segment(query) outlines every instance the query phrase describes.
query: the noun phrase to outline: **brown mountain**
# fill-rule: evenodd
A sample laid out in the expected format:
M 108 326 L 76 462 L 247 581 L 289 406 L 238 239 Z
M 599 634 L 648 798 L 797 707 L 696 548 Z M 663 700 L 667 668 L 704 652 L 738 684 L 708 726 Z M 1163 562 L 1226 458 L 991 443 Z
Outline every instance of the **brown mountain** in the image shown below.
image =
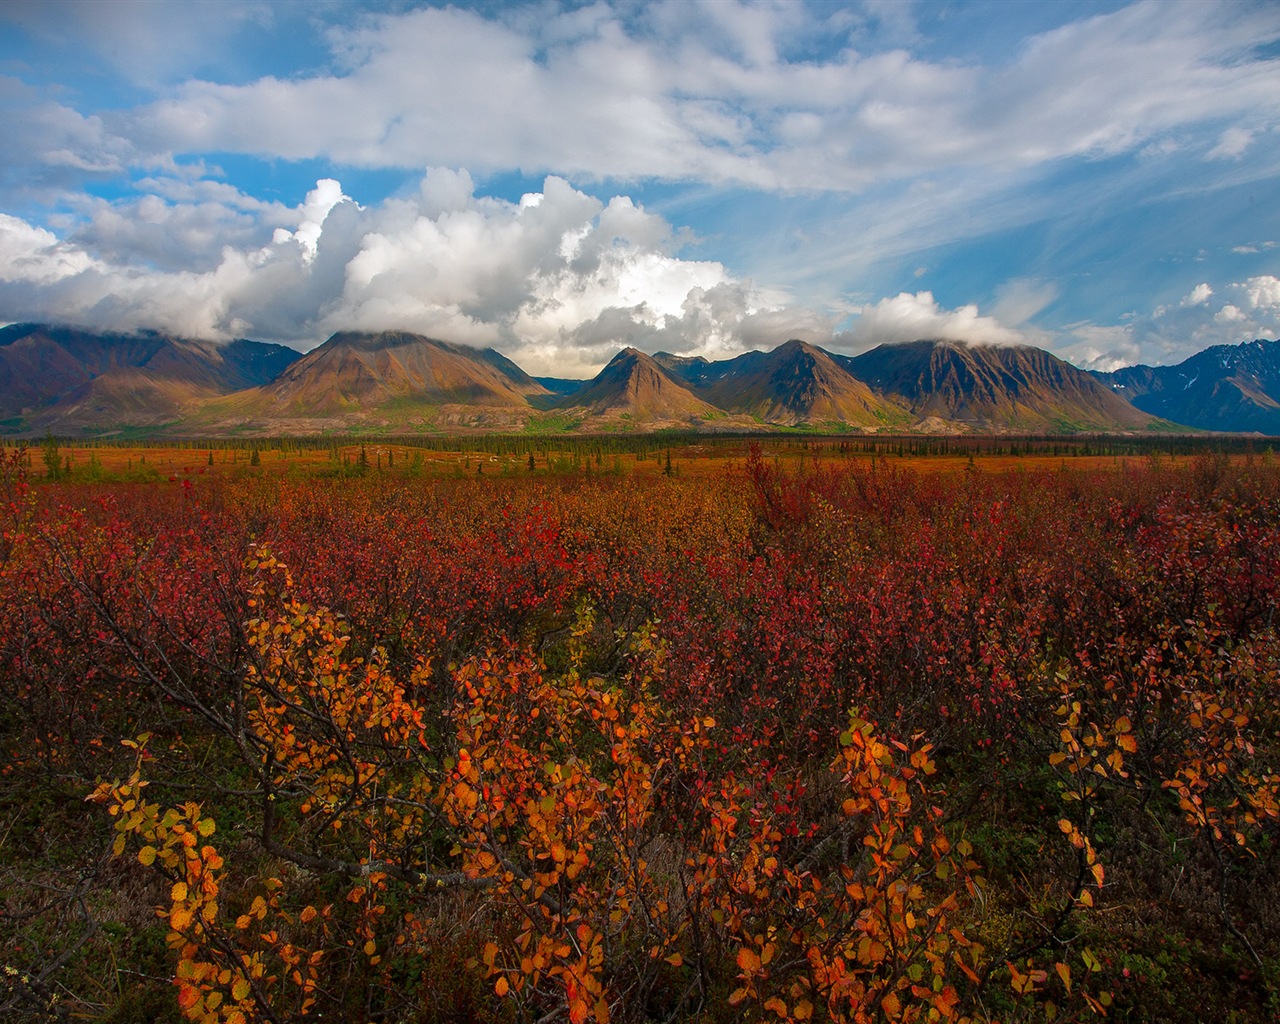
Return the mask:
M 209 404 L 206 417 L 211 428 L 225 428 L 239 421 L 282 430 L 400 426 L 406 429 L 462 427 L 519 427 L 531 411 L 529 399 L 550 392 L 508 359 L 492 349 L 480 350 L 405 332 L 389 331 L 377 333 L 339 332 L 299 360 L 268 384 Z
M 242 340 L 224 345 L 178 338 L 153 331 L 130 333 L 96 333 L 70 327 L 19 324 L 0 329 L 0 418 L 13 426 L 36 432 L 47 430 L 65 433 L 130 426 L 155 427 L 184 419 L 208 399 L 270 381 L 300 355 L 290 348 Z
M 885 397 L 899 401 L 915 417 L 917 429 L 1012 430 L 1035 432 L 1147 429 L 1157 424 L 1155 418 L 1129 404 L 1087 373 L 1042 350 L 1026 346 L 983 346 L 947 341 L 921 341 L 884 345 L 856 357 L 838 357 L 841 363 Z
M 663 369 L 652 357 L 629 346 L 617 354 L 600 373 L 580 390 L 557 403 L 557 407 L 586 416 L 610 419 L 624 418 L 649 425 L 672 423 L 689 424 L 712 418 L 723 418 L 723 412 L 697 396 Z
M 718 362 L 661 355 L 656 358 L 673 373 L 690 384 L 701 398 L 726 411 L 744 414 L 766 424 L 789 426 L 801 424 L 841 423 L 860 426 L 905 425 L 907 418 L 903 411 L 878 396 L 822 349 L 798 340 L 792 340 L 767 353 L 751 352 L 730 360 Z

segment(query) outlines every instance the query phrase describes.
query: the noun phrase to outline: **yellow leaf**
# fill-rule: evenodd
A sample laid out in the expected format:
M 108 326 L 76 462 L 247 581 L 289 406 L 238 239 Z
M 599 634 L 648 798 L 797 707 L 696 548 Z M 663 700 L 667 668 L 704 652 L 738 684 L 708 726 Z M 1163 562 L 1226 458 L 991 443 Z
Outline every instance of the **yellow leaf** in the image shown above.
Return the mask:
M 682 955 L 678 952 L 677 952 L 665 958 L 666 962 L 675 967 L 680 967 L 683 963 Z
M 138 854 L 138 859 L 141 864 L 145 866 L 149 866 L 153 864 L 156 859 L 157 852 L 154 847 L 148 845 L 141 848 Z
M 1062 981 L 1067 992 L 1070 993 L 1071 989 L 1071 974 L 1069 965 L 1059 962 L 1055 964 L 1055 969 Z
M 808 999 L 803 999 L 795 1005 L 792 1011 L 792 1014 L 795 1020 L 806 1020 L 811 1019 L 813 1012 L 813 1005 Z
M 234 983 L 232 987 L 232 998 L 238 1002 L 245 1000 L 249 996 L 251 988 L 247 979 L 243 978 L 238 978 Z

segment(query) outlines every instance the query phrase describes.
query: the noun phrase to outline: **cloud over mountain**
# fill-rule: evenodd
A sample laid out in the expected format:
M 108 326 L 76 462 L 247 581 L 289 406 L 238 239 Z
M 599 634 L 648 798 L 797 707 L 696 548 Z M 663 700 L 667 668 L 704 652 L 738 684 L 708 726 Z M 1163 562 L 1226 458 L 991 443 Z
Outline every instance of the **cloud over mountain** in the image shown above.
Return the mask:
M 1217 344 L 1237 344 L 1251 340 L 1280 338 L 1280 278 L 1266 273 L 1215 289 L 1203 281 L 1177 302 L 1160 306 L 1147 315 L 1135 316 L 1122 326 L 1103 328 L 1086 325 L 1075 329 L 1079 342 L 1067 353 L 1074 361 L 1093 370 L 1109 371 L 1138 362 L 1141 353 L 1150 364 L 1174 364 L 1202 349 Z
M 1280 7 L 1260 1 L 1223 4 L 1150 0 L 1103 5 L 805 3 L 759 0 L 491 4 L 485 0 L 265 4 L 257 0 L 125 0 L 109 5 L 67 0 L 0 4 L 0 102 L 7 134 L 0 160 L 0 320 L 37 319 L 314 343 L 336 329 L 406 328 L 504 348 L 538 371 L 594 373 L 617 344 L 720 357 L 791 336 L 855 351 L 885 340 L 935 336 L 1004 344 L 1029 341 L 1096 365 L 1180 357 L 1197 345 L 1234 340 L 1249 324 L 1268 334 L 1269 314 L 1230 289 L 1276 272 L 1269 244 L 1280 176 Z M 1211 314 L 1175 302 L 1202 282 L 1212 289 Z
M 813 315 L 764 304 L 749 285 L 735 279 L 719 262 L 681 257 L 682 239 L 666 221 L 619 195 L 605 204 L 554 176 L 518 203 L 477 196 L 467 172 L 433 168 L 414 193 L 365 208 L 346 195 L 337 180 L 323 179 L 294 210 L 264 204 L 254 211 L 232 201 L 142 202 L 127 211 L 102 210 L 66 240 L 15 217 L 0 215 L 0 301 L 13 319 L 82 321 L 117 329 L 153 327 L 188 336 L 227 339 L 243 335 L 309 344 L 336 330 L 407 329 L 468 344 L 500 346 L 539 372 L 588 373 L 631 339 L 676 352 L 720 353 L 739 350 L 747 340 L 822 328 Z M 206 267 L 183 270 L 171 250 L 184 246 L 206 250 Z M 208 236 L 222 237 L 216 250 Z

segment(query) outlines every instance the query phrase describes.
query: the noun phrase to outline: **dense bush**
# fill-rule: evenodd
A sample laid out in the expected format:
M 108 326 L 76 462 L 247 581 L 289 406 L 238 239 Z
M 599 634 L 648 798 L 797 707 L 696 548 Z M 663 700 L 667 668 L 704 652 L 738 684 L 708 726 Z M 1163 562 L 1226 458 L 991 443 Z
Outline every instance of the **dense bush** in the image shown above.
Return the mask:
M 1280 475 L 1269 462 L 1218 457 L 1090 471 L 918 474 L 881 460 L 789 471 L 756 455 L 742 468 L 698 476 L 363 477 L 28 485 L 19 459 L 6 465 L 0 563 L 0 933 L 3 1019 L 511 1021 L 946 1020 L 1208 1020 L 1269 1020 L 1280 1010 L 1280 902 L 1274 862 L 1280 825 L 1277 586 L 1280 581 Z

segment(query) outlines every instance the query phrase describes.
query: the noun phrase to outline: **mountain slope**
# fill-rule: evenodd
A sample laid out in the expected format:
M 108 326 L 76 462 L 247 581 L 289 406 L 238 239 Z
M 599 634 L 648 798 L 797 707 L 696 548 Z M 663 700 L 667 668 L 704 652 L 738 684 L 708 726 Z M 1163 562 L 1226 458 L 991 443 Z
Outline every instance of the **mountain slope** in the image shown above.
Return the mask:
M 22 324 L 0 329 L 0 417 L 33 430 L 47 429 L 64 432 L 125 426 L 154 426 L 183 418 L 207 399 L 260 384 L 274 378 L 300 355 L 287 347 L 242 340 L 225 345 L 176 338 L 158 332 L 96 333 L 69 327 Z
M 715 407 L 697 396 L 663 369 L 651 356 L 629 347 L 618 353 L 601 372 L 581 389 L 558 402 L 556 407 L 588 416 L 606 418 L 626 418 L 647 424 L 676 422 L 689 423 L 722 415 Z
M 1162 418 L 1201 429 L 1280 435 L 1280 341 L 1259 340 L 1235 346 L 1213 346 L 1174 366 L 1135 366 L 1095 375 L 1138 408 Z
M 767 353 L 749 353 L 732 360 L 700 366 L 689 364 L 684 372 L 699 375 L 698 395 L 722 409 L 752 416 L 764 423 L 788 426 L 834 422 L 860 426 L 875 426 L 904 422 L 902 411 L 875 394 L 824 350 L 799 340 L 792 340 Z
M 884 345 L 855 357 L 839 357 L 844 366 L 882 395 L 899 400 L 915 416 L 918 429 L 953 425 L 959 429 L 1045 431 L 1148 429 L 1154 418 L 1129 404 L 1090 375 L 1040 349 L 1023 346 L 977 346 L 945 341 L 919 341 L 902 344 Z
M 531 411 L 529 397 L 548 395 L 548 390 L 495 350 L 479 350 L 406 332 L 389 331 L 379 333 L 339 332 L 296 362 L 269 384 L 210 403 L 206 417 L 212 427 L 225 427 L 236 421 L 267 424 L 270 429 L 314 429 L 392 425 L 428 427 L 471 426 L 511 427 L 520 425 Z

